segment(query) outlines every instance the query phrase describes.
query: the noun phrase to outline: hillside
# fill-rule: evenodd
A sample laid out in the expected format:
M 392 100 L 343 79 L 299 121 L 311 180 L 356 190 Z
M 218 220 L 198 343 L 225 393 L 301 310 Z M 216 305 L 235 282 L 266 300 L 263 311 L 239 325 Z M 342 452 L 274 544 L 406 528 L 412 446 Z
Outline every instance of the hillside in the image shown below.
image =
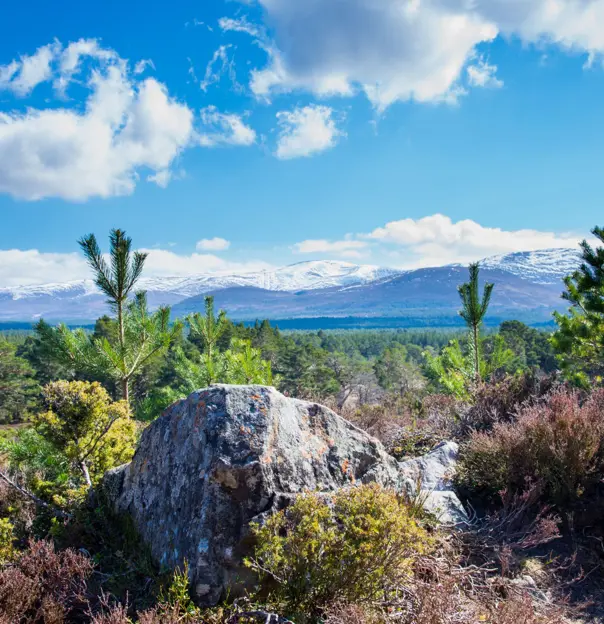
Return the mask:
M 455 319 L 458 305 L 457 285 L 466 279 L 466 267 L 459 265 L 403 271 L 374 266 L 332 261 L 312 261 L 256 273 L 165 278 L 146 278 L 140 281 L 140 288 L 147 290 L 150 306 L 171 305 L 176 316 L 201 309 L 204 297 L 211 292 L 234 319 L 251 320 L 257 318 L 286 319 L 325 317 L 395 317 L 415 320 L 419 325 L 430 319 L 441 319 L 445 325 Z M 552 310 L 565 307 L 560 299 L 561 279 L 578 265 L 578 255 L 575 250 L 556 249 L 512 254 L 488 258 L 483 261 L 482 278 L 497 284 L 490 319 L 519 318 L 535 323 L 549 320 Z M 90 279 L 77 282 L 0 289 L 0 321 L 33 321 L 42 317 L 50 321 L 92 321 L 107 311 L 105 298 L 99 294 Z
M 396 277 L 356 286 L 294 292 L 278 292 L 246 287 L 224 289 L 213 293 L 217 306 L 225 309 L 231 317 L 242 320 L 253 320 L 257 318 L 284 319 L 322 317 L 393 317 L 410 319 L 420 325 L 431 319 L 442 319 L 446 325 L 458 316 L 459 302 L 457 286 L 466 279 L 467 271 L 466 267 L 443 267 L 413 271 Z M 550 318 L 552 310 L 566 307 L 560 297 L 561 287 L 557 284 L 544 284 L 529 282 L 502 270 L 484 269 L 481 275 L 483 281 L 495 282 L 496 286 L 487 321 L 515 318 L 534 323 L 544 322 Z M 204 295 L 182 301 L 173 307 L 174 317 L 202 310 Z

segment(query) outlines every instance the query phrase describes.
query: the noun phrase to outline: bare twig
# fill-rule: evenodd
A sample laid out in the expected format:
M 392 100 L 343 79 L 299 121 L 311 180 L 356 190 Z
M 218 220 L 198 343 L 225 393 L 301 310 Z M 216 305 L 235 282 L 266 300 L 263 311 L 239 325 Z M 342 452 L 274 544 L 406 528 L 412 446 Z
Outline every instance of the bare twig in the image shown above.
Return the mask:
M 71 515 L 47 503 L 15 482 L 7 476 L 4 472 L 0 470 L 0 477 L 4 482 L 17 491 L 23 496 L 33 501 L 36 505 L 49 511 L 56 517 L 64 519 L 72 519 Z

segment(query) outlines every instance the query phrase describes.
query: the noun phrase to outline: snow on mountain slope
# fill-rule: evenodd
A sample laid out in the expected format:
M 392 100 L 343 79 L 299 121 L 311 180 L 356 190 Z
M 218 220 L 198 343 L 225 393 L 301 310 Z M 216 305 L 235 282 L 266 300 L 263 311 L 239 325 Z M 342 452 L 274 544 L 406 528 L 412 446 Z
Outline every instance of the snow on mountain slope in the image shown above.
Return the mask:
M 191 297 L 208 292 L 233 287 L 248 286 L 274 291 L 293 291 L 324 288 L 366 283 L 389 276 L 398 275 L 400 271 L 367 265 L 359 265 L 335 261 L 309 261 L 283 267 L 270 271 L 243 274 L 217 275 L 203 275 L 188 277 L 155 277 L 143 278 L 138 282 L 138 287 L 161 299 L 162 294 L 170 295 L 170 299 Z M 0 288 L 0 301 L 32 299 L 50 297 L 58 299 L 69 298 L 81 298 L 100 295 L 92 279 L 72 282 Z
M 154 309 L 161 305 L 174 305 L 209 292 L 246 288 L 241 305 L 249 307 L 250 290 L 265 294 L 311 292 L 324 289 L 340 290 L 344 298 L 365 297 L 366 287 L 384 285 L 385 289 L 376 291 L 379 296 L 402 289 L 395 308 L 408 299 L 408 283 L 416 284 L 429 307 L 434 299 L 429 278 L 424 270 L 405 271 L 334 261 L 310 261 L 256 273 L 221 275 L 202 275 L 187 277 L 150 277 L 141 279 L 138 285 L 140 289 L 147 290 L 150 307 Z M 107 312 L 105 297 L 99 293 L 92 279 L 77 282 L 18 287 L 0 288 L 0 321 L 24 321 L 43 317 L 49 320 L 92 320 Z M 525 282 L 527 293 L 534 298 L 536 284 L 556 288 L 556 297 L 561 289 L 560 279 L 575 270 L 580 263 L 579 251 L 570 249 L 551 249 L 549 250 L 514 253 L 485 259 L 481 264 L 483 268 L 506 273 Z M 457 304 L 456 284 L 460 283 L 467 274 L 465 266 L 451 265 L 440 268 L 453 270 L 452 280 L 454 297 Z M 383 302 L 370 297 L 372 309 L 378 309 Z M 293 297 L 280 297 L 286 307 L 292 305 Z M 501 289 L 505 286 L 498 277 L 494 279 Z M 522 282 L 516 285 L 523 290 Z M 326 297 L 327 291 L 318 295 Z
M 366 283 L 402 273 L 401 271 L 369 265 L 357 265 L 349 263 L 333 261 L 309 261 L 283 267 L 274 271 L 259 273 L 257 287 L 267 290 L 290 291 L 325 288 Z
M 562 278 L 576 270 L 581 264 L 580 251 L 573 249 L 548 249 L 528 252 L 518 252 L 487 258 L 480 263 L 482 268 L 499 270 L 510 273 L 523 279 L 542 284 L 554 284 L 559 282 Z

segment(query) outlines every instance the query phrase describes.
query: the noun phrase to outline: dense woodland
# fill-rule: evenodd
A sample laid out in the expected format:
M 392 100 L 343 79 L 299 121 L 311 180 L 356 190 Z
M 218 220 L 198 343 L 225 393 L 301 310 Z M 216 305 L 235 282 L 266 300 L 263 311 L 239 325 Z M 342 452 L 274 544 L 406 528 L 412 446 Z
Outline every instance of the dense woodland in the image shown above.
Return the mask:
M 111 232 L 109 257 L 104 255 L 92 234 L 79 241 L 98 285 L 110 304 L 111 314 L 98 319 L 92 331 L 38 322 L 31 332 L 7 332 L 0 340 L 0 622 L 86 622 L 108 624 L 171 622 L 395 622 L 426 624 L 462 622 L 526 623 L 565 622 L 574 617 L 594 622 L 604 587 L 604 268 L 604 230 L 593 229 L 603 247 L 583 246 L 584 265 L 560 286 L 570 312 L 555 315 L 556 329 L 550 333 L 508 320 L 495 331 L 484 332 L 483 323 L 495 284 L 480 285 L 478 264 L 469 266 L 468 282 L 459 285 L 460 309 L 466 331 L 412 330 L 283 332 L 265 320 L 250 326 L 232 323 L 208 296 L 204 311 L 173 322 L 168 308 L 149 311 L 145 295 L 135 288 L 144 270 L 145 255 L 132 250 L 132 242 L 121 230 Z M 112 516 L 98 487 L 106 471 L 130 460 L 142 431 L 172 403 L 198 389 L 217 383 L 273 385 L 286 395 L 321 402 L 376 437 L 399 460 L 421 455 L 446 438 L 460 443 L 460 467 L 454 484 L 472 514 L 472 523 L 455 532 L 441 530 L 419 502 L 368 485 L 337 493 L 331 503 L 311 492 L 254 530 L 256 540 L 249 566 L 257 575 L 257 588 L 246 600 L 228 601 L 213 609 L 200 609 L 190 600 L 186 569 L 162 570 L 152 561 L 127 519 Z M 357 527 L 369 527 L 360 538 Z

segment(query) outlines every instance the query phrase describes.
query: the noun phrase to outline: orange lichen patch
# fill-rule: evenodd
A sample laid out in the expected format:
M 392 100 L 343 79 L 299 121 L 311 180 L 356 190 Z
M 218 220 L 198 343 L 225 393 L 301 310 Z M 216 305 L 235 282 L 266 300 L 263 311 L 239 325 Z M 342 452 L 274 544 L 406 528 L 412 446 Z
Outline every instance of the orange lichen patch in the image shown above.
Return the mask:
M 250 397 L 253 399 L 258 401 L 262 398 L 259 395 L 255 394 Z
M 205 415 L 206 409 L 205 411 L 206 404 L 201 401 L 197 405 L 195 411 L 195 416 L 193 426 L 194 430 L 197 431 L 200 429 L 202 420 Z M 203 409 L 203 414 L 201 413 Z
M 344 475 L 345 476 L 350 480 L 353 485 L 356 481 L 353 470 L 353 468 L 350 463 L 351 462 L 347 459 L 346 459 L 342 462 L 341 467 L 342 471 Z
M 260 458 L 260 462 L 263 464 L 271 464 L 272 462 L 272 460 L 270 456 L 265 455 Z
M 312 457 L 310 453 L 304 449 L 301 450 L 301 454 L 304 458 L 308 459 L 312 459 L 310 458 Z
M 245 435 L 249 435 L 252 433 L 252 429 L 244 426 L 245 425 L 241 425 L 239 429 L 241 433 Z

